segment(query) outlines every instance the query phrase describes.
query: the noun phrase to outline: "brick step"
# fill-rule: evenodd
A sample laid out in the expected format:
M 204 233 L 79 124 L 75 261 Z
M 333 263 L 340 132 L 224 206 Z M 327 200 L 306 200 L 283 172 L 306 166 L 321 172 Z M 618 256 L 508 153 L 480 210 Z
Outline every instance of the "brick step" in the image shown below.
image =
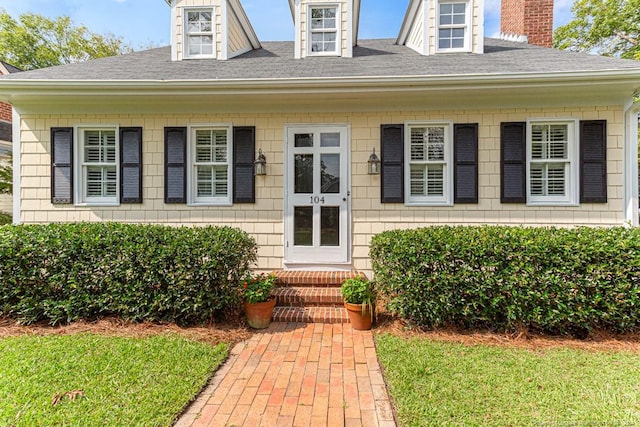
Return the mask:
M 276 270 L 272 273 L 278 278 L 278 283 L 280 286 L 293 287 L 335 287 L 339 288 L 346 279 L 365 275 L 357 271 L 333 271 L 329 272 L 309 271 Z
M 343 307 L 343 300 L 339 288 L 329 287 L 277 287 L 274 292 L 276 296 L 278 306 L 326 306 Z
M 350 323 L 346 309 L 337 307 L 288 307 L 276 306 L 274 310 L 272 320 L 275 322 L 287 322 L 310 323 L 324 323 L 328 324 L 337 323 Z

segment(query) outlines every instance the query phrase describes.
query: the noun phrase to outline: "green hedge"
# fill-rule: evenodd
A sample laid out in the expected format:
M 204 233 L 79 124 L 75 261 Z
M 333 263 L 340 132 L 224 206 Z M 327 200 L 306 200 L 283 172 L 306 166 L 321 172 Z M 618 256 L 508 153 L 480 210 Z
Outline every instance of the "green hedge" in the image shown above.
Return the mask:
M 53 324 L 112 315 L 135 321 L 164 321 L 188 324 L 203 322 L 213 319 L 239 303 L 238 284 L 256 258 L 256 242 L 245 233 L 229 227 L 177 228 L 160 226 L 107 223 L 78 223 L 0 227 L 0 313 L 14 317 L 26 323 L 47 320 Z
M 385 232 L 374 237 L 370 250 L 376 282 L 383 294 L 388 297 L 390 310 L 408 320 L 425 327 L 453 325 L 469 328 L 488 328 L 493 330 L 512 331 L 524 328 L 532 330 L 581 336 L 593 328 L 617 332 L 636 331 L 640 329 L 640 229 L 618 228 L 587 228 L 565 229 L 486 226 L 482 227 L 439 227 Z

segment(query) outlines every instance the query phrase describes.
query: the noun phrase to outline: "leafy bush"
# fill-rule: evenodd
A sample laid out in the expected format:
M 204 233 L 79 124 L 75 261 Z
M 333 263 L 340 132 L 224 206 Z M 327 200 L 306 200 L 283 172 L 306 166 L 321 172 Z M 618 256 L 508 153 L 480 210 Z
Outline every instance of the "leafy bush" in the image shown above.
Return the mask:
M 510 331 L 522 328 L 557 333 L 569 333 L 580 336 L 592 329 L 603 329 L 615 332 L 640 330 L 640 229 L 616 228 L 587 228 L 565 229 L 485 226 L 481 227 L 439 227 L 385 232 L 374 237 L 370 251 L 376 280 L 380 290 L 389 298 L 389 309 L 406 319 L 426 327 L 449 325 Z
M 9 214 L 2 212 L 0 212 L 0 226 L 3 225 L 7 225 L 12 223 L 12 216 Z
M 175 228 L 161 226 L 108 223 L 65 224 L 9 226 L 0 228 L 0 313 L 16 317 L 26 323 L 47 320 L 53 324 L 113 315 L 136 321 L 167 321 L 187 324 L 209 321 L 240 302 L 238 284 L 256 258 L 256 245 L 254 240 L 242 231 L 227 227 Z

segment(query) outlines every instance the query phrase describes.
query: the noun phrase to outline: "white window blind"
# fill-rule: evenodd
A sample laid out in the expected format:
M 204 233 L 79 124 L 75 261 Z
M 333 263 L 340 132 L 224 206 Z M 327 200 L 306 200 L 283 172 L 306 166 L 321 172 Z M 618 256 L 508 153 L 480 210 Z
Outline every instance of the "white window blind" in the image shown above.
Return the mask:
M 82 134 L 82 150 L 83 154 L 82 175 L 82 183 L 84 190 L 83 198 L 85 202 L 96 201 L 106 201 L 111 198 L 115 199 L 117 195 L 117 161 L 116 130 L 85 130 Z
M 229 129 L 223 128 L 195 128 L 192 133 L 192 159 L 193 171 L 191 179 L 192 187 L 192 203 L 217 204 L 230 202 L 229 174 L 230 170 L 230 144 Z

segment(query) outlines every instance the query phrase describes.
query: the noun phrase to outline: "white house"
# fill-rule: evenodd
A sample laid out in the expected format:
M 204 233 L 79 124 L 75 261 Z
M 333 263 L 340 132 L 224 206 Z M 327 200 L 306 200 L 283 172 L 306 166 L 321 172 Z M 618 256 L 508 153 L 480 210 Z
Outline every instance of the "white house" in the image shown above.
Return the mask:
M 384 230 L 439 224 L 609 225 L 637 224 L 637 107 L 632 97 L 640 87 L 640 62 L 556 50 L 527 43 L 551 43 L 552 2 L 503 0 L 503 40 L 484 38 L 484 0 L 411 0 L 397 40 L 359 40 L 360 0 L 290 0 L 296 40 L 288 42 L 259 41 L 238 0 L 177 0 L 172 7 L 172 46 L 103 59 L 0 77 L 0 98 L 13 104 L 21 125 L 14 141 L 19 200 L 13 216 L 18 223 L 85 221 L 145 222 L 178 225 L 222 224 L 243 228 L 259 242 L 259 270 L 371 270 L 368 249 L 371 236 Z M 254 162 L 262 151 L 266 162 L 266 175 L 255 175 Z M 380 174 L 370 172 L 369 160 L 380 157 Z

